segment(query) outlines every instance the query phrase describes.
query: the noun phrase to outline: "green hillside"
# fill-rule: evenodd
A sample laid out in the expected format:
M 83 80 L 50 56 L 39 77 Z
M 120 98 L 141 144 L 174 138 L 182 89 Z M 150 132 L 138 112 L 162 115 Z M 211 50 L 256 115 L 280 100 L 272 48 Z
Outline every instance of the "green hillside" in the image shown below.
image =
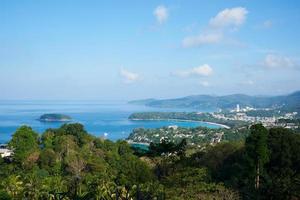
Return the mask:
M 199 95 L 189 96 L 181 98 L 172 99 L 156 100 L 146 100 L 148 101 L 143 100 L 130 102 L 131 103 L 138 104 L 136 103 L 143 104 L 147 106 L 155 107 L 172 108 L 193 108 L 197 109 L 206 108 L 219 109 L 217 108 L 226 109 L 231 109 L 235 108 L 238 103 L 242 107 L 246 107 L 246 106 L 258 108 L 274 108 L 291 109 L 300 110 L 300 91 L 298 91 L 288 95 L 274 96 L 252 96 L 241 94 L 237 94 L 222 96 Z

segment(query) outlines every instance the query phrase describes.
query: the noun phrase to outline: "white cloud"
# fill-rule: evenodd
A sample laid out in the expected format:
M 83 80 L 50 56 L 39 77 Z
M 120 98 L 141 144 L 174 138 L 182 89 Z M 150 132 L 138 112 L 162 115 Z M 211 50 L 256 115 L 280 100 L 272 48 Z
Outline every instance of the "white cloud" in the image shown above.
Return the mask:
M 140 80 L 140 75 L 136 73 L 131 72 L 125 69 L 121 69 L 120 72 L 120 74 L 123 79 L 125 83 L 132 83 L 137 81 Z
M 162 24 L 167 21 L 167 20 L 169 16 L 168 10 L 165 6 L 161 5 L 157 7 L 156 7 L 154 11 L 153 10 L 153 15 L 155 16 L 157 21 L 158 21 L 159 24 Z
M 231 26 L 237 27 L 238 26 L 242 25 L 246 19 L 246 16 L 248 13 L 247 9 L 243 7 L 237 7 L 233 8 L 228 8 L 221 11 L 214 17 L 212 19 L 211 18 L 209 23 L 211 27 L 221 28 Z
M 183 47 L 192 47 L 201 46 L 205 44 L 212 44 L 217 43 L 222 40 L 223 35 L 218 33 L 209 33 L 207 34 L 202 34 L 194 36 L 189 36 L 184 38 L 182 42 Z
M 201 81 L 200 84 L 201 86 L 205 87 L 209 87 L 210 86 L 209 82 L 205 81 Z
M 265 27 L 267 29 L 272 27 L 273 26 L 273 22 L 271 20 L 267 20 L 265 21 L 264 21 L 262 25 L 264 29 Z
M 245 85 L 246 85 L 250 86 L 255 84 L 256 83 L 252 80 L 245 80 L 247 81 L 243 81 L 242 84 Z
M 213 71 L 213 69 L 207 64 L 205 64 L 203 65 L 186 70 L 181 71 L 177 71 L 173 73 L 175 75 L 181 77 L 191 77 L 195 76 L 200 77 L 206 77 L 212 75 Z
M 248 13 L 247 9 L 242 7 L 234 7 L 236 8 L 225 9 L 219 12 L 215 17 L 211 18 L 209 22 L 209 26 L 206 28 L 206 32 L 203 33 L 203 32 L 197 35 L 185 37 L 182 42 L 182 46 L 185 47 L 198 47 L 207 44 L 215 44 L 221 42 L 226 35 L 227 31 L 225 31 L 229 28 L 233 28 L 236 29 L 245 22 L 247 13 Z
M 263 61 L 262 60 L 262 65 L 270 69 L 281 68 L 291 68 L 296 66 L 296 63 L 290 58 L 285 56 L 273 54 L 267 54 Z

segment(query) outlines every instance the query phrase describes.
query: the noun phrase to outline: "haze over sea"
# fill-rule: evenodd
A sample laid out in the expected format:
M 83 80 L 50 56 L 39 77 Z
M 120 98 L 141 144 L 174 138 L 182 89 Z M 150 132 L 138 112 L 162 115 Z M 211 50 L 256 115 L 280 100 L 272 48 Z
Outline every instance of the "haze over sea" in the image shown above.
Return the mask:
M 154 108 L 137 105 L 132 105 L 125 102 L 115 101 L 108 102 L 106 101 L 0 101 L 0 143 L 6 143 L 19 126 L 24 125 L 31 126 L 34 130 L 40 133 L 49 128 L 56 128 L 62 125 L 64 123 L 56 122 L 41 122 L 37 120 L 42 114 L 49 113 L 53 113 L 66 114 L 72 117 L 74 123 L 77 122 L 83 124 L 88 132 L 96 136 L 103 137 L 112 140 L 125 139 L 134 128 L 144 127 L 145 128 L 154 128 L 172 125 L 176 125 L 184 127 L 190 127 L 203 126 L 212 128 L 216 128 L 219 126 L 200 122 L 189 122 L 167 121 L 134 121 L 128 120 L 128 116 L 133 112 L 156 111 L 193 111 L 191 110 Z M 200 110 L 203 111 L 212 111 L 210 110 Z

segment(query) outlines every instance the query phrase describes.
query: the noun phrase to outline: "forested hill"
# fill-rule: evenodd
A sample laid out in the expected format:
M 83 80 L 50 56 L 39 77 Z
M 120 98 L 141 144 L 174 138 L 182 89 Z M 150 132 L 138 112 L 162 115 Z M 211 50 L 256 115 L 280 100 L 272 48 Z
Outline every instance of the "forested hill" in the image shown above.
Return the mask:
M 230 109 L 235 108 L 238 103 L 242 107 L 246 107 L 246 106 L 258 108 L 278 108 L 278 107 L 286 109 L 300 110 L 300 91 L 298 91 L 288 95 L 274 96 L 252 96 L 241 94 L 237 94 L 222 96 L 200 95 L 196 95 L 173 99 L 155 100 L 149 100 L 151 99 L 143 100 L 139 100 L 128 102 L 134 104 L 143 104 L 147 106 L 155 107 L 174 108 L 213 108 Z
M 182 139 L 175 142 L 164 139 L 151 143 L 147 151 L 132 147 L 125 141 L 114 142 L 96 137 L 86 132 L 82 124 L 66 124 L 57 129 L 48 129 L 41 136 L 30 127 L 26 126 L 20 127 L 13 135 L 7 147 L 13 150 L 13 156 L 0 158 L 0 200 L 85 200 L 197 200 L 201 199 L 210 200 L 249 200 L 255 199 L 300 200 L 300 135 L 288 129 L 280 128 L 267 129 L 260 124 L 253 125 L 248 131 L 244 141 L 229 141 L 216 144 L 192 147 L 187 144 L 189 137 L 178 137 Z M 178 133 L 189 133 L 190 130 L 180 128 Z M 202 128 L 194 131 L 210 134 Z M 149 133 L 154 133 L 153 130 L 143 130 Z M 207 139 L 203 138 L 203 143 Z

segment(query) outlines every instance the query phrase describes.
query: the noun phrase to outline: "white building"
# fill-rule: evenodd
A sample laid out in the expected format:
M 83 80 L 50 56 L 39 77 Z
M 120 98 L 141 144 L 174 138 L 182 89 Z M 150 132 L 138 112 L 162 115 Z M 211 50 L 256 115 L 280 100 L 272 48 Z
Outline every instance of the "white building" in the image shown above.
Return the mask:
M 236 112 L 240 112 L 240 107 L 238 103 L 236 106 Z
M 8 157 L 12 156 L 13 152 L 12 150 L 8 149 L 6 145 L 0 145 L 0 155 L 2 158 L 7 157 Z
M 178 126 L 176 125 L 171 125 L 167 127 L 170 129 L 172 129 L 177 130 L 178 128 Z
M 7 149 L 0 149 L 0 154 L 2 158 L 6 157 L 10 157 L 11 156 L 13 152 L 11 150 Z

